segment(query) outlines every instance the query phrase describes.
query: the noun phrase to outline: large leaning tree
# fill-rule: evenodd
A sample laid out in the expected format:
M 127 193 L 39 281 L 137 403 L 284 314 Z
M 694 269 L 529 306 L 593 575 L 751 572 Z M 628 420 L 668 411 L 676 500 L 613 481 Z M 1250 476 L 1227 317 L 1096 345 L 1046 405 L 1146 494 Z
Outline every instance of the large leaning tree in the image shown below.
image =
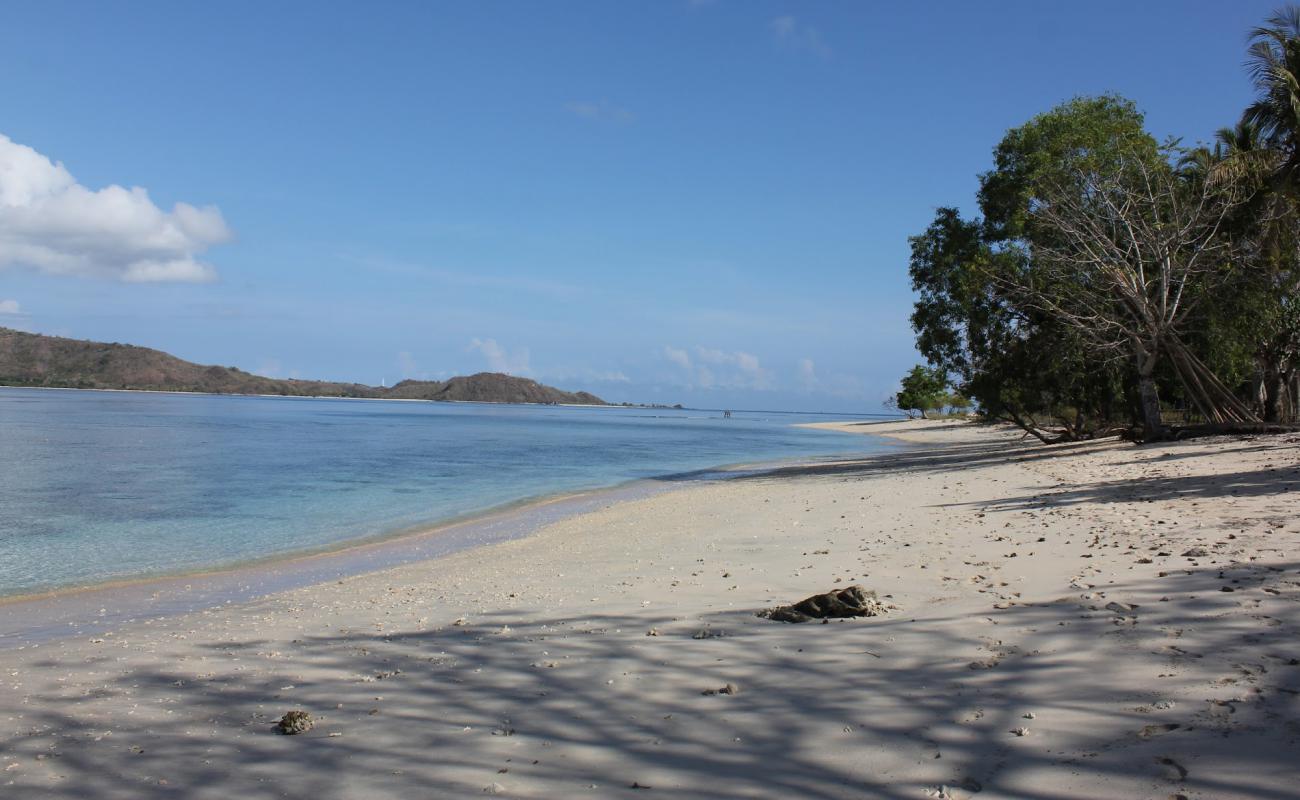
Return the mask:
M 1242 203 L 1243 193 L 1234 181 L 1185 181 L 1174 169 L 1169 148 L 1152 152 L 1140 142 L 1117 142 L 1106 159 L 1080 158 L 1030 202 L 1028 219 L 1033 267 L 1018 274 L 998 274 L 1010 292 L 1017 293 L 1085 336 L 1098 358 L 1117 357 L 1130 359 L 1136 375 L 1142 423 L 1146 438 L 1158 438 L 1164 430 L 1156 374 L 1163 360 L 1171 364 L 1186 397 L 1207 421 L 1217 424 L 1257 422 L 1259 418 L 1184 342 L 1183 335 L 1198 306 L 1229 280 L 1237 246 L 1228 229 L 1232 213 Z
M 1052 243 L 1056 235 L 1038 222 L 1034 214 L 1048 192 L 1070 180 L 1078 169 L 1108 170 L 1118 163 L 1117 144 L 1127 143 L 1155 160 L 1159 145 L 1145 132 L 1141 115 L 1127 100 L 1112 96 L 1077 98 L 1008 131 L 994 150 L 994 167 L 980 176 L 979 205 L 983 217 L 963 218 L 955 209 L 941 208 L 927 231 L 912 238 L 911 278 L 919 297 L 912 318 L 919 349 L 929 362 L 960 378 L 960 389 L 977 402 L 984 414 L 1013 422 L 1044 441 L 1075 440 L 1110 433 L 1134 416 L 1137 404 L 1131 370 L 1108 353 L 1099 355 L 1090 335 L 1059 313 L 1055 303 L 1041 302 L 1049 282 L 1036 256 L 1039 246 Z
M 991 416 L 1009 419 L 1045 441 L 1089 438 L 1135 423 L 1146 440 L 1165 436 L 1161 398 L 1183 404 L 1214 424 L 1253 423 L 1259 415 L 1236 394 L 1251 359 L 1240 355 L 1257 337 L 1240 323 L 1258 301 L 1242 289 L 1243 261 L 1260 242 L 1257 231 L 1240 223 L 1251 216 L 1246 201 L 1257 196 L 1250 183 L 1224 168 L 1224 148 L 1196 153 L 1157 143 L 1145 129 L 1142 116 L 1129 101 L 1111 95 L 1071 100 L 1009 131 L 994 150 L 994 168 L 980 176 L 980 218 L 964 219 L 955 209 L 941 209 L 926 232 L 913 238 L 910 271 L 918 299 L 912 319 L 921 352 L 930 363 L 960 377 L 961 387 Z M 1241 313 L 1225 314 L 1224 296 L 1238 296 Z M 1215 371 L 1226 364 L 1227 382 Z

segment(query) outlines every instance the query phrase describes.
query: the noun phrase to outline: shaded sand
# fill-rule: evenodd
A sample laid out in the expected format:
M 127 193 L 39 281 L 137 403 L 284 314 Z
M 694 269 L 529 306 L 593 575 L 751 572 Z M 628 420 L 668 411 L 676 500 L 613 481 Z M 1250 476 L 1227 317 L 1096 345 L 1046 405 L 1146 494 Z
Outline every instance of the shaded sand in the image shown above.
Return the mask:
M 1300 565 L 1297 561 L 1300 438 L 1282 436 L 1135 447 L 1114 442 L 1045 448 L 999 428 L 916 422 L 854 428 L 919 444 L 862 460 L 805 466 L 618 503 L 546 527 L 534 536 L 234 605 L 0 653 L 0 798 L 266 797 L 321 798 L 515 796 L 519 797 L 904 798 L 933 797 L 1294 797 L 1300 772 Z M 756 618 L 755 611 L 858 582 L 898 609 L 880 617 L 795 626 Z M 294 737 L 271 732 L 282 713 L 298 707 L 315 716 L 315 728 Z

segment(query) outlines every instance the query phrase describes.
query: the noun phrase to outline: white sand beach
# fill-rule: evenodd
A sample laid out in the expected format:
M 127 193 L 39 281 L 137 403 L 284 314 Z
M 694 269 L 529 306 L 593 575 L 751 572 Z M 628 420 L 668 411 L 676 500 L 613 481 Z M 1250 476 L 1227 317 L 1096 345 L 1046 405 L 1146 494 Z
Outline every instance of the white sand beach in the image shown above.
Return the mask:
M 792 468 L 759 477 L 695 485 L 564 519 L 531 537 L 229 606 L 0 653 L 0 798 L 421 798 L 495 795 L 534 798 L 986 798 L 1295 798 L 1300 777 L 1300 436 L 1224 438 L 1140 446 L 1114 441 L 1048 448 L 1004 428 L 916 421 L 846 428 L 897 437 L 898 449 L 862 460 Z M 754 612 L 857 583 L 896 608 L 879 617 L 793 625 L 759 618 Z M 271 725 L 291 708 L 310 712 L 315 727 L 297 736 L 277 735 Z

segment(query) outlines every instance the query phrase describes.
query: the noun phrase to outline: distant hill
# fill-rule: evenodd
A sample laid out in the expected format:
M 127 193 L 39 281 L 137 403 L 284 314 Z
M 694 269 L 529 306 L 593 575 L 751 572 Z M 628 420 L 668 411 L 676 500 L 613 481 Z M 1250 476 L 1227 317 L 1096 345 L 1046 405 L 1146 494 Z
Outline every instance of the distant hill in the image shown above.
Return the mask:
M 485 373 L 454 377 L 446 381 L 403 381 L 391 387 L 372 387 L 364 384 L 266 378 L 231 367 L 198 365 L 154 349 L 114 343 L 103 343 L 40 335 L 0 327 L 0 385 L 97 389 L 123 389 L 233 394 L 253 394 L 518 403 L 605 405 L 603 400 L 587 392 L 567 392 L 527 379 L 499 373 Z

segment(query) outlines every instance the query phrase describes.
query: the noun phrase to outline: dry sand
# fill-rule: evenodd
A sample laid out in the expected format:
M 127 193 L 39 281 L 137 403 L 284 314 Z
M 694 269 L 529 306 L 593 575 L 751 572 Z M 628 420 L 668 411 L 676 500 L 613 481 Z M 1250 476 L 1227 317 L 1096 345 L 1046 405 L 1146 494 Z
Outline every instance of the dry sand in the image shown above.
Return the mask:
M 225 607 L 0 654 L 0 798 L 281 797 L 305 798 L 572 797 L 842 798 L 857 797 L 1283 798 L 1300 796 L 1300 565 L 1297 561 L 1300 449 L 1294 436 L 1206 440 L 1140 447 L 1114 442 L 1047 448 L 996 428 L 918 422 L 852 429 L 894 435 L 915 444 L 863 460 L 798 468 L 620 503 L 551 525 L 529 538 Z M 876 618 L 794 625 L 759 619 L 756 610 L 858 582 L 898 608 Z M 317 724 L 301 736 L 276 735 L 270 726 L 289 709 L 307 709 Z M 738 694 L 704 694 L 732 683 Z

